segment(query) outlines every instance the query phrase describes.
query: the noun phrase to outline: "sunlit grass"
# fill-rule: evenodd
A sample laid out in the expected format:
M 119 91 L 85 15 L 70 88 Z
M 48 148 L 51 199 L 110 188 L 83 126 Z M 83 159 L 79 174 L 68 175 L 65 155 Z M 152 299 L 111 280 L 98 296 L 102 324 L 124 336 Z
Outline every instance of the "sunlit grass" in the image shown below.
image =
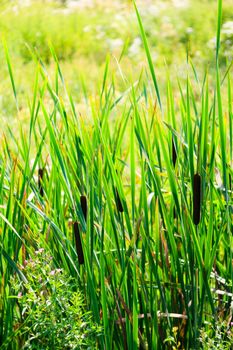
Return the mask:
M 216 53 L 213 57 L 214 74 L 207 70 L 202 78 L 197 71 L 191 59 L 187 58 L 186 79 L 174 81 L 167 70 L 166 91 L 160 83 L 140 12 L 135 8 L 141 36 L 149 69 L 137 72 L 130 81 L 120 61 L 119 66 L 122 82 L 122 91 L 116 89 L 116 79 L 111 69 L 111 58 L 107 58 L 97 93 L 89 95 L 88 82 L 83 81 L 80 85 L 83 107 L 82 113 L 66 83 L 66 78 L 53 46 L 49 49 L 54 69 L 52 77 L 40 57 L 35 58 L 36 66 L 27 110 L 29 123 L 25 131 L 19 131 L 16 137 L 12 128 L 2 142 L 0 161 L 0 268 L 2 279 L 0 287 L 0 349 L 19 349 L 20 335 L 13 316 L 21 311 L 15 298 L 11 298 L 10 276 L 16 272 L 19 279 L 26 279 L 21 266 L 32 250 L 43 248 L 51 254 L 58 268 L 62 267 L 69 275 L 75 278 L 96 323 L 102 326 L 103 333 L 95 347 L 101 349 L 169 349 L 172 345 L 184 349 L 199 349 L 199 330 L 208 322 L 214 325 L 217 319 L 230 320 L 232 313 L 233 280 L 232 259 L 233 204 L 232 185 L 232 66 L 219 68 L 221 13 L 222 4 L 219 0 Z M 21 113 L 18 100 L 18 85 L 15 80 L 13 63 L 6 42 L 4 42 L 6 63 L 17 114 Z

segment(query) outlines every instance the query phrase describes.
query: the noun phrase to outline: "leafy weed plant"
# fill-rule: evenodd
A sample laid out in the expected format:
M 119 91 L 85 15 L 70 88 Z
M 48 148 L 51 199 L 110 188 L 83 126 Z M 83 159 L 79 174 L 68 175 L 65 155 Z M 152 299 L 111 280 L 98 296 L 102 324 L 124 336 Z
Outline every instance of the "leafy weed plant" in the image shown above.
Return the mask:
M 17 310 L 15 314 L 14 325 L 14 338 L 15 344 L 21 345 L 20 348 L 25 349 L 79 349 L 96 348 L 96 338 L 100 333 L 100 329 L 93 322 L 90 312 L 86 312 L 82 294 L 78 292 L 73 279 L 68 276 L 62 269 L 55 268 L 52 257 L 45 253 L 43 249 L 38 249 L 24 264 L 21 268 L 27 281 L 19 281 L 17 276 L 11 279 L 11 287 L 17 298 Z

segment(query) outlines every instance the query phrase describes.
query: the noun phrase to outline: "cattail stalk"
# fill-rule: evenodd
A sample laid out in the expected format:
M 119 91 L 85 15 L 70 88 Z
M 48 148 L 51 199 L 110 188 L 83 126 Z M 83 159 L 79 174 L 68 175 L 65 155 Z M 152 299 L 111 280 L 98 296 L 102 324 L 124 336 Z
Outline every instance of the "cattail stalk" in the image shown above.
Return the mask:
M 78 260 L 80 265 L 84 264 L 84 256 L 82 246 L 80 234 L 78 223 L 79 222 L 74 222 L 73 229 L 75 239 L 77 255 L 78 255 Z
M 200 221 L 201 211 L 201 177 L 198 173 L 194 175 L 193 184 L 193 221 L 195 225 L 198 225 Z

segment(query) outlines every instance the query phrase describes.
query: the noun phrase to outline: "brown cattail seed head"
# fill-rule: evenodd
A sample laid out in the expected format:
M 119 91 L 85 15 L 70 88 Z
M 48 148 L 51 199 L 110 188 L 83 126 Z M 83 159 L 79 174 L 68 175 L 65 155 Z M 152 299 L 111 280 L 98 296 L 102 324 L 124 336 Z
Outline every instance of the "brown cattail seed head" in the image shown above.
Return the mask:
M 177 155 L 175 143 L 173 137 L 172 140 L 172 156 L 173 166 L 175 167 L 176 162 L 177 158 Z
M 193 221 L 195 225 L 198 225 L 200 221 L 201 209 L 201 177 L 199 174 L 195 174 L 194 176 L 193 183 Z
M 78 255 L 78 260 L 80 265 L 84 264 L 84 256 L 82 246 L 80 234 L 78 223 L 79 222 L 74 222 L 73 229 L 75 239 L 77 255 Z
M 87 200 L 86 196 L 82 195 L 80 197 L 81 210 L 82 208 L 83 215 L 85 219 L 86 222 L 87 218 Z
M 38 170 L 38 186 L 40 195 L 43 197 L 44 193 L 43 186 L 42 184 L 43 180 L 44 169 L 40 168 Z
M 120 213 L 124 212 L 124 210 L 122 204 L 117 188 L 115 188 L 115 193 L 116 203 L 117 209 Z

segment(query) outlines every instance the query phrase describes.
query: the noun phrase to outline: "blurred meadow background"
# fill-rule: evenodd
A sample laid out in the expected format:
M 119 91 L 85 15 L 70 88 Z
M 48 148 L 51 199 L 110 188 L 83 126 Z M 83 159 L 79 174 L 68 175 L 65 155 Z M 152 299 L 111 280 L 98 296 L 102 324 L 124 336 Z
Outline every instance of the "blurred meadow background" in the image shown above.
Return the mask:
M 232 64 L 233 60 L 233 0 L 227 0 L 32 0 L 0 0 L 0 120 L 0 349 L 14 350 L 27 349 L 102 349 L 106 350 L 167 349 L 232 349 L 233 337 L 233 198 L 232 194 L 233 154 Z
M 102 82 L 102 77 L 107 55 L 111 55 L 110 65 L 117 89 L 119 93 L 125 90 L 125 82 L 122 78 L 121 71 L 128 82 L 128 87 L 138 78 L 142 70 L 145 72 L 146 60 L 134 10 L 131 0 L 110 1 L 106 0 L 42 1 L 25 0 L 19 1 L 7 1 L 1 0 L 0 27 L 0 32 L 7 42 L 14 69 L 14 77 L 17 90 L 22 119 L 26 118 L 27 99 L 33 91 L 33 78 L 36 67 L 31 51 L 36 51 L 45 64 L 48 72 L 54 72 L 54 62 L 50 50 L 52 44 L 65 77 L 66 83 L 76 103 L 82 104 L 83 96 L 83 84 L 88 92 L 94 96 Z M 194 65 L 198 61 L 197 72 L 203 74 L 206 68 L 210 71 L 214 69 L 215 42 L 217 10 L 217 2 L 213 0 L 165 0 L 161 1 L 153 0 L 138 1 L 138 5 L 150 46 L 153 60 L 156 66 L 161 88 L 166 89 L 166 78 L 168 69 L 172 80 L 186 79 L 186 59 L 187 51 Z M 225 0 L 223 10 L 222 49 L 220 59 L 222 68 L 233 56 L 233 5 L 231 0 Z M 0 103 L 3 120 L 8 121 L 9 115 L 15 115 L 16 110 L 11 91 L 6 64 L 2 63 L 0 68 L 2 80 L 0 95 Z M 0 54 L 1 62 L 4 62 L 4 53 L 1 49 Z

